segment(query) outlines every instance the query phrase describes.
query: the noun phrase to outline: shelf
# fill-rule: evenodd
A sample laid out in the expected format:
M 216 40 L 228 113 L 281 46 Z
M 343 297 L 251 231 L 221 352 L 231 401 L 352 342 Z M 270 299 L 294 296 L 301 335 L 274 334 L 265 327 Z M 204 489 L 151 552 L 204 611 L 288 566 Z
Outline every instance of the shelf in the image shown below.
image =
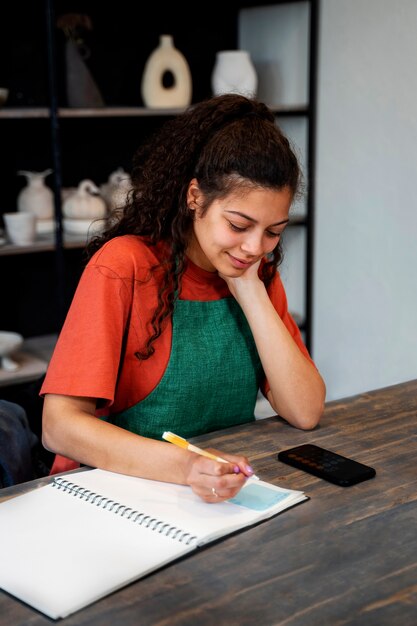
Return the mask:
M 49 109 L 45 107 L 27 108 L 0 108 L 0 118 L 7 119 L 35 118 L 49 118 Z
M 23 246 L 7 243 L 0 246 L 0 256 L 5 256 L 36 253 L 41 252 L 54 251 L 56 247 L 55 239 L 53 234 L 47 235 L 38 235 L 36 240 L 31 244 Z M 73 235 L 64 234 L 64 241 L 63 245 L 64 249 L 77 249 L 85 247 L 87 243 L 87 240 Z M 290 219 L 288 227 L 305 226 L 307 225 L 307 218 L 304 216 L 295 216 Z
M 15 371 L 7 371 L 0 368 L 0 387 L 2 387 L 31 382 L 38 379 L 45 373 L 56 342 L 57 336 L 53 334 L 25 339 L 21 350 L 12 355 L 13 360 L 19 363 L 19 369 Z
M 29 245 L 20 246 L 8 243 L 0 246 L 0 256 L 6 256 L 50 251 L 54 251 L 56 247 L 55 239 L 53 234 L 46 235 L 38 235 L 36 241 Z M 64 234 L 64 242 L 63 247 L 66 249 L 84 248 L 87 242 L 85 238 L 82 238 L 71 235 Z
M 184 108 L 154 109 L 143 107 L 104 107 L 100 108 L 58 108 L 58 117 L 63 118 L 83 118 L 106 117 L 148 117 L 171 116 L 177 115 L 185 110 Z M 0 119 L 48 119 L 50 116 L 50 109 L 46 107 L 39 107 L 25 108 L 21 107 L 11 108 L 0 108 Z M 271 110 L 276 114 L 282 116 L 303 116 L 308 115 L 309 111 L 308 106 L 304 105 L 283 106 L 275 105 L 270 105 Z
M 288 224 L 288 227 L 301 226 L 307 226 L 307 217 L 302 215 L 293 215 L 295 216 L 290 216 L 290 220 Z
M 143 107 L 104 107 L 102 108 L 62 108 L 58 109 L 58 116 L 62 118 L 109 117 L 119 117 L 164 116 L 176 115 L 184 110 L 182 109 L 151 109 Z M 29 119 L 42 118 L 46 119 L 50 117 L 50 109 L 46 107 L 18 108 L 6 108 L 0 109 L 0 118 L 13 119 Z

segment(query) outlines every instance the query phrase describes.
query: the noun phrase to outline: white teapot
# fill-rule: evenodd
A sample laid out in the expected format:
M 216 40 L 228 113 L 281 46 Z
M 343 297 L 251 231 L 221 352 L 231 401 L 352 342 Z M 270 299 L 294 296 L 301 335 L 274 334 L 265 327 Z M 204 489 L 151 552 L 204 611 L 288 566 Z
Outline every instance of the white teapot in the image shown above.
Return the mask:
M 106 217 L 107 211 L 106 203 L 101 196 L 98 188 L 93 181 L 86 179 L 79 183 L 77 189 L 66 198 L 63 204 L 63 213 L 66 218 L 75 219 L 83 219 L 87 220 L 102 219 Z
M 120 167 L 110 174 L 107 183 L 101 185 L 100 190 L 107 204 L 110 211 L 123 207 L 126 203 L 127 197 L 132 185 L 130 175 Z
M 52 171 L 50 168 L 42 172 L 18 171 L 18 175 L 22 175 L 26 177 L 27 181 L 27 185 L 19 192 L 17 199 L 17 207 L 19 212 L 29 212 L 34 214 L 37 219 L 44 220 L 52 220 L 54 212 L 54 202 L 53 193 L 51 189 L 45 185 L 45 179 Z

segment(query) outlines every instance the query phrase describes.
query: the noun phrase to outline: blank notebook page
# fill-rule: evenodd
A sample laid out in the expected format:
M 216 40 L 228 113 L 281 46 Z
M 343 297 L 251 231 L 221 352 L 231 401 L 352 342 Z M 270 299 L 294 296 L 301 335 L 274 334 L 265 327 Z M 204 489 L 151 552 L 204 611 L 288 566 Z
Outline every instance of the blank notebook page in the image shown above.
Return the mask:
M 2 546 L 1 558 L 8 568 L 7 581 L 3 579 L 0 571 L 0 586 L 53 618 L 63 617 L 136 579 L 155 569 L 190 551 L 193 547 L 134 523 L 58 489 L 50 486 L 25 494 L 25 499 L 16 498 L 5 502 L 1 509 Z M 9 512 L 12 517 L 12 524 L 3 532 Z M 44 523 L 47 515 L 51 523 Z

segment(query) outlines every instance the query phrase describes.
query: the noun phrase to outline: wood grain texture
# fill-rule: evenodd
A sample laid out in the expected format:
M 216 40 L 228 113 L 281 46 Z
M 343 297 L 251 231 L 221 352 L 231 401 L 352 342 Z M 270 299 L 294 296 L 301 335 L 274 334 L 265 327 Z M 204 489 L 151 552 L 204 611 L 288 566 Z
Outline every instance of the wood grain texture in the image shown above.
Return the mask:
M 60 622 L 70 625 L 101 626 L 105 624 L 168 626 L 342 626 L 372 626 L 415 625 L 417 619 L 417 380 L 329 403 L 319 427 L 312 431 L 300 431 L 273 417 L 196 438 L 198 445 L 247 455 L 261 478 L 289 488 L 305 490 L 310 500 L 256 526 L 218 541 L 130 585 Z M 314 443 L 374 467 L 377 473 L 375 478 L 348 488 L 338 487 L 283 464 L 276 459 L 278 451 L 303 443 Z M 51 624 L 51 620 L 0 591 L 0 626 L 34 626 Z M 0 497 L 11 497 L 49 479 L 44 479 L 0 491 Z M 59 575 L 59 565 L 51 575 Z

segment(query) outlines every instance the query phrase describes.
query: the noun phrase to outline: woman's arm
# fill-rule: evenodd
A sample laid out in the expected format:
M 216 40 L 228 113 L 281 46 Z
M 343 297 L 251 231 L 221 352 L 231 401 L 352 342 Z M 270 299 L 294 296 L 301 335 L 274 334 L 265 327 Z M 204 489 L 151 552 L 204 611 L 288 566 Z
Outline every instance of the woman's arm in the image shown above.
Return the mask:
M 270 299 L 264 284 L 258 277 L 259 264 L 255 264 L 238 278 L 223 277 L 226 281 L 232 294 L 240 305 L 250 326 L 270 389 L 267 395 L 269 402 L 276 412 L 294 426 L 303 429 L 311 429 L 317 425 L 324 409 L 325 393 L 325 384 L 316 368 L 303 354 L 291 336 L 274 307 Z
M 44 399 L 43 420 L 43 445 L 47 449 L 87 465 L 119 473 L 156 480 L 190 485 L 195 493 L 208 502 L 217 502 L 234 496 L 253 472 L 246 457 L 216 452 L 231 463 L 220 463 L 180 448 L 171 444 L 142 437 L 100 419 L 95 415 L 96 399 L 47 394 Z

